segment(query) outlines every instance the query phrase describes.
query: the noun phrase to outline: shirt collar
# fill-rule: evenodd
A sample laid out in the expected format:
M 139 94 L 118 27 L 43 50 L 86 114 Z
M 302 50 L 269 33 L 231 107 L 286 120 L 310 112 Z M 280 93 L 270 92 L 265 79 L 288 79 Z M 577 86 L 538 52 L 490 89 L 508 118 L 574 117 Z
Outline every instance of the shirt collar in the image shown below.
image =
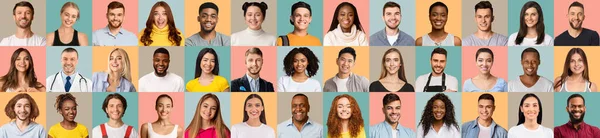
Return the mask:
M 110 31 L 109 27 L 107 26 L 103 29 L 104 33 L 111 35 L 113 35 Z M 124 34 L 123 33 L 123 29 L 124 28 L 120 27 L 118 33 L 120 35 Z
M 475 121 L 474 119 L 474 125 L 471 127 L 474 128 L 478 127 L 479 123 L 478 122 L 478 118 L 480 117 L 477 117 Z M 496 126 L 497 125 L 493 119 L 492 120 L 492 121 L 489 127 L 492 128 Z
M 247 78 L 249 83 L 252 79 L 253 80 L 257 81 L 261 78 L 259 77 L 256 79 L 254 79 L 247 74 L 245 74 L 246 78 L 246 80 Z
M 386 128 L 388 128 L 388 126 L 391 130 L 392 126 L 386 121 L 382 122 L 384 123 Z M 400 128 L 404 127 L 399 123 L 401 122 L 398 122 L 396 126 L 396 130 L 400 130 Z
M 287 121 L 286 122 L 286 126 L 294 126 L 293 122 L 293 118 L 291 118 Z M 312 123 L 310 119 L 306 120 L 308 121 L 302 126 L 304 127 L 305 126 L 312 125 Z
M 108 77 L 109 73 L 107 73 L 103 72 L 102 75 L 99 76 L 103 83 L 108 83 Z M 120 78 L 120 82 L 117 87 L 117 88 L 121 87 L 121 84 L 123 84 L 125 80 L 124 81 L 124 77 L 120 76 L 122 77 L 118 77 Z
M 64 83 L 66 83 L 66 79 L 67 75 L 65 74 L 63 70 L 60 71 L 61 75 L 62 78 L 64 82 L 65 81 Z M 75 72 L 73 74 L 69 75 L 71 77 L 70 82 L 73 83 L 73 81 L 71 81 L 75 79 L 75 75 L 79 73 Z
M 572 122 L 570 120 L 568 124 L 567 122 L 567 126 L 572 129 L 580 130 L 586 127 L 588 125 L 586 123 L 582 121 L 579 125 L 579 129 L 574 128 L 574 126 Z
M 201 129 L 201 127 L 198 133 L 200 133 L 206 131 L 214 131 L 215 129 L 214 125 L 213 127 L 210 127 L 206 129 Z

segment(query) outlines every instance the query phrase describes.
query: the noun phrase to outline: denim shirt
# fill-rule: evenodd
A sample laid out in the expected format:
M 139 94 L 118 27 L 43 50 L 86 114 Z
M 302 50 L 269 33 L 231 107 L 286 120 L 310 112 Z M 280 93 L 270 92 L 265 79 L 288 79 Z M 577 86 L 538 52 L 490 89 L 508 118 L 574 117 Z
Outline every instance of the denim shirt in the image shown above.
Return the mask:
M 478 118 L 474 120 L 469 122 L 464 123 L 462 126 L 461 134 L 462 138 L 476 138 L 479 136 L 479 132 L 478 121 L 477 123 Z M 492 138 L 507 138 L 508 135 L 506 129 L 505 129 L 498 125 L 493 121 L 492 122 L 490 126 L 492 134 L 491 135 Z
M 292 121 L 292 119 L 288 119 L 288 120 L 277 125 L 277 137 L 280 138 L 322 138 L 323 136 L 323 126 L 320 124 L 309 120 L 305 123 L 300 131 L 297 130 Z
M 92 81 L 93 83 L 92 88 L 92 92 L 106 92 L 106 88 L 109 86 L 108 77 L 108 73 L 102 72 L 97 72 L 93 74 Z M 133 84 L 128 80 L 123 77 L 121 77 L 120 82 L 116 89 L 116 92 L 136 92 L 136 90 Z
M 370 127 L 369 138 L 393 138 L 392 133 L 392 126 L 388 123 L 384 121 L 385 122 L 380 123 Z M 411 129 L 404 127 L 399 123 L 396 126 L 397 134 L 397 138 L 416 138 L 416 134 Z

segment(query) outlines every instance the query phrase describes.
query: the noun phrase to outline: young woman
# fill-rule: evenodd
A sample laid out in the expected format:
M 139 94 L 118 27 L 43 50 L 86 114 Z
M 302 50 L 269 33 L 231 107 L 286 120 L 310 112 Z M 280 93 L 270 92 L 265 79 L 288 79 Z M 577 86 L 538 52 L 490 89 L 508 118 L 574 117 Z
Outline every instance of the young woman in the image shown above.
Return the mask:
M 157 112 L 158 118 L 156 121 L 143 124 L 141 127 L 141 138 L 182 138 L 183 129 L 176 124 L 173 124 L 170 120 L 170 114 L 173 107 L 173 101 L 170 96 L 166 94 L 162 94 L 157 97 L 155 104 L 155 109 Z
M 321 83 L 311 77 L 315 76 L 318 70 L 319 66 L 319 61 L 315 54 L 308 48 L 304 47 L 294 48 L 288 53 L 284 59 L 284 70 L 286 75 L 279 78 L 278 83 L 278 92 L 321 92 Z
M 10 62 L 10 67 L 8 71 L 4 76 L 0 77 L 0 91 L 5 92 L 45 92 L 46 87 L 45 89 L 44 85 L 37 81 L 36 72 L 35 74 L 33 59 L 29 51 L 23 48 L 19 48 L 13 52 Z
M 77 104 L 76 99 L 72 94 L 68 93 L 65 94 L 61 94 L 58 96 L 56 98 L 55 106 L 58 113 L 62 115 L 63 119 L 64 120 L 52 126 L 49 130 L 48 134 L 48 138 L 88 138 L 88 129 L 83 125 L 79 123 L 75 122 L 75 118 L 77 115 L 77 108 L 78 104 Z
M 190 123 L 185 131 L 185 138 L 230 138 L 231 133 L 224 122 L 221 113 L 220 102 L 217 96 L 211 93 L 210 93 L 203 96 L 198 103 L 194 117 Z
M 364 121 L 362 117 L 361 111 L 357 101 L 351 96 L 347 94 L 343 94 L 335 97 L 331 105 L 329 115 L 328 114 L 327 127 L 329 128 L 327 134 L 327 138 L 366 138 L 366 134 L 364 128 Z
M 524 95 L 520 102 L 519 109 L 519 119 L 517 125 L 510 128 L 508 132 L 508 138 L 553 138 L 554 134 L 552 129 L 545 127 L 541 125 L 542 121 L 542 104 L 539 98 L 535 94 L 529 93 Z
M 417 132 L 417 138 L 460 138 L 461 134 L 459 130 L 459 127 L 455 119 L 455 115 L 454 106 L 448 96 L 442 93 L 438 93 L 429 99 L 422 114 L 420 122 L 418 123 Z
M 307 3 L 301 1 L 292 5 L 290 18 L 290 22 L 294 27 L 293 32 L 286 34 L 288 35 L 280 36 L 277 40 L 277 46 L 318 46 L 322 45 L 319 39 L 312 35 L 308 34 L 308 28 L 312 20 L 312 13 L 311 6 Z
M 80 16 L 80 11 L 76 3 L 70 2 L 66 2 L 62 7 L 60 12 L 61 22 L 61 26 L 55 31 L 46 35 L 46 41 L 47 46 L 88 46 L 88 40 L 87 35 L 74 29 L 73 26 L 76 23 Z
M 354 5 L 348 2 L 343 2 L 337 6 L 328 32 L 325 36 L 323 42 L 325 46 L 368 46 L 368 41 L 367 36 L 363 30 L 364 30 L 360 22 L 358 14 L 357 9 Z
M 495 76 L 491 74 L 491 70 L 494 62 L 494 55 L 491 49 L 487 48 L 479 48 L 476 53 L 476 64 L 479 69 L 479 73 L 474 77 L 469 79 L 464 82 L 463 89 L 466 92 L 507 92 L 507 82 L 503 79 Z
M 40 112 L 37 105 L 35 101 L 31 96 L 26 93 L 20 93 L 15 96 L 9 100 L 4 110 L 7 116 L 10 120 L 10 122 L 0 127 L 0 138 L 46 138 L 47 136 L 46 132 L 43 126 L 35 122 L 35 119 L 39 116 Z
M 414 87 L 408 83 L 405 76 L 405 72 L 403 58 L 399 50 L 395 48 L 391 48 L 386 51 L 382 59 L 381 73 L 379 79 L 380 80 L 371 83 L 369 87 L 369 92 L 414 92 Z
M 588 62 L 585 52 L 580 48 L 572 48 L 568 53 L 565 60 L 563 68 L 563 72 L 561 76 L 555 79 L 554 90 L 556 92 L 593 92 L 597 91 L 597 87 L 595 83 L 590 82 Z
M 274 129 L 266 125 L 266 113 L 263 100 L 259 95 L 255 94 L 250 94 L 246 99 L 244 103 L 244 115 L 243 122 L 238 124 L 233 125 L 231 131 L 231 138 L 275 138 L 275 133 Z
M 445 32 L 445 26 L 447 22 L 448 18 L 449 9 L 444 3 L 440 2 L 436 2 L 431 5 L 429 9 L 429 19 L 431 24 L 432 30 L 431 32 L 423 36 L 416 39 L 415 44 L 418 46 L 461 46 L 461 40 L 460 38 L 449 33 Z
M 110 53 L 108 59 L 108 69 L 103 72 L 97 72 L 93 74 L 92 81 L 93 81 L 92 90 L 94 92 L 134 92 L 137 90 L 132 83 L 131 72 L 130 68 L 131 64 L 128 55 L 126 51 L 120 48 L 114 48 Z
M 108 95 L 104 100 L 102 107 L 108 118 L 108 122 L 99 125 L 93 128 L 92 133 L 92 138 L 122 138 L 120 137 L 129 138 L 138 138 L 138 133 L 133 126 L 128 125 L 123 122 L 122 118 L 124 115 L 127 108 L 127 102 L 124 97 L 117 93 L 113 93 Z
M 244 30 L 231 34 L 231 42 L 232 46 L 274 46 L 276 41 L 276 37 L 272 35 L 265 32 L 262 28 L 262 24 L 266 17 L 266 10 L 269 8 L 265 2 L 245 2 L 242 7 L 244 14 L 245 23 L 249 27 Z
M 219 73 L 219 60 L 217 54 L 215 50 L 211 48 L 203 48 L 199 53 L 197 57 L 196 64 L 194 79 L 187 82 L 186 87 L 187 92 L 229 92 L 229 82 L 223 77 L 218 75 Z
M 537 2 L 533 1 L 528 1 L 522 8 L 520 14 L 520 20 L 519 31 L 510 35 L 508 41 L 508 46 L 550 46 L 554 45 L 554 41 L 552 36 L 545 34 L 545 28 L 543 14 L 541 7 Z
M 146 23 L 146 27 L 140 32 L 139 45 L 142 46 L 184 46 L 184 40 L 180 31 L 176 27 L 174 19 L 173 14 L 170 7 L 167 3 L 163 1 L 158 1 L 160 2 L 155 3 L 151 11 L 148 16 Z

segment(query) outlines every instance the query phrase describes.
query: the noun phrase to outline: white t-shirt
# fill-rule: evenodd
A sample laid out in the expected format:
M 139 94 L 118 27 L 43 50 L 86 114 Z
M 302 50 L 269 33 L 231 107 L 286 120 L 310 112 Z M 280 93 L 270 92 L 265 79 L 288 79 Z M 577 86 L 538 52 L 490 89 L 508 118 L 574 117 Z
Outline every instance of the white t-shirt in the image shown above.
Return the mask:
M 275 133 L 274 129 L 264 124 L 262 124 L 258 127 L 254 127 L 250 126 L 244 122 L 242 123 L 236 124 L 231 127 L 231 138 L 275 138 Z
M 424 87 L 426 86 L 428 78 L 431 73 L 427 73 L 427 74 L 422 75 L 417 78 L 415 84 L 415 91 L 418 92 L 422 92 L 424 91 Z M 445 82 L 446 88 L 447 90 L 451 90 L 458 91 L 458 82 L 456 78 L 450 75 L 446 74 L 445 73 L 446 78 Z M 433 76 L 432 75 L 431 80 L 429 86 L 441 86 L 442 80 L 442 76 L 435 77 Z
M 334 83 L 335 82 L 337 89 L 338 92 L 348 92 L 348 90 L 346 84 L 347 86 L 348 79 L 349 77 L 345 79 L 341 79 L 337 77 L 337 74 L 333 79 Z
M 391 131 L 392 129 L 392 138 L 397 138 L 397 136 L 398 130 L 392 128 Z
M 277 86 L 278 84 L 277 92 L 322 92 L 321 84 L 317 80 L 310 78 L 303 82 L 296 82 L 291 78 L 293 77 L 285 75 L 279 78 L 278 82 Z
M 387 34 L 387 39 L 390 45 L 393 45 L 396 41 L 398 38 L 399 33 L 396 33 L 396 34 L 392 36 L 388 35 Z
M 525 37 L 521 43 L 522 44 L 517 45 L 515 42 L 516 38 L 517 38 L 518 32 L 517 32 L 510 35 L 508 41 L 508 46 L 553 46 L 554 44 L 554 38 L 547 34 L 544 35 L 544 40 L 542 43 L 538 44 L 536 44 L 537 38 L 538 37 L 530 38 Z
M 540 77 L 536 83 L 531 87 L 526 87 L 521 81 L 519 77 L 518 76 L 515 80 L 511 80 L 508 85 L 508 92 L 553 92 L 553 88 L 554 84 L 551 81 L 544 77 L 540 76 Z
M 480 130 L 479 129 L 479 133 L 478 138 L 491 138 L 491 128 L 490 126 L 486 127 L 485 127 L 478 123 L 478 126 Z
M 0 41 L 0 46 L 45 46 L 46 44 L 46 40 L 45 38 L 34 34 L 32 37 L 23 39 L 18 38 L 14 35 L 8 36 L 10 37 L 3 38 L 1 42 Z
M 541 125 L 540 124 L 536 130 L 529 130 L 525 128 L 523 124 L 519 124 L 521 125 L 511 127 L 508 132 L 508 138 L 553 138 L 554 136 L 553 130 L 549 128 L 547 128 Z
M 118 128 L 114 128 L 109 126 L 108 124 L 104 123 L 108 137 L 111 138 L 121 138 L 125 136 L 128 125 L 125 124 Z M 90 138 L 102 138 L 102 132 L 99 124 L 98 126 L 94 127 L 92 131 L 92 137 Z M 135 127 L 131 129 L 130 137 L 128 138 L 138 138 L 138 133 L 135 129 Z
M 160 77 L 156 76 L 154 72 L 144 75 L 139 81 L 139 92 L 184 92 L 185 85 L 183 79 L 179 76 L 173 73 L 168 72 L 164 77 Z
M 434 128 L 433 130 L 433 126 L 430 128 L 429 129 L 428 133 L 424 137 L 424 130 L 422 125 L 418 125 L 417 130 L 417 138 L 461 138 L 461 135 L 459 129 L 453 126 L 451 127 L 448 126 L 444 123 L 442 127 L 439 130 L 439 132 L 436 132 Z

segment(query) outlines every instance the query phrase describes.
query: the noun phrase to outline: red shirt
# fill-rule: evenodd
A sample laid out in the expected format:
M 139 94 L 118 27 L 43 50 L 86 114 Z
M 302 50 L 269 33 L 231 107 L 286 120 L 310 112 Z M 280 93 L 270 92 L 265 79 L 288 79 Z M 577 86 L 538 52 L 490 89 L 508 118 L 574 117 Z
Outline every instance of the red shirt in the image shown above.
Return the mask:
M 196 136 L 196 138 L 217 138 L 216 129 L 214 127 L 210 127 L 210 128 L 204 130 L 202 129 L 201 128 Z M 227 131 L 226 130 L 226 134 L 225 138 L 230 138 L 230 134 L 229 133 L 231 132 Z M 186 130 L 185 134 L 185 138 L 189 138 L 188 132 L 190 132 Z
M 572 123 L 570 122 L 569 122 L 565 124 L 554 128 L 554 138 L 600 138 L 600 129 L 597 127 L 589 125 L 584 122 L 580 122 L 579 129 L 574 128 Z

